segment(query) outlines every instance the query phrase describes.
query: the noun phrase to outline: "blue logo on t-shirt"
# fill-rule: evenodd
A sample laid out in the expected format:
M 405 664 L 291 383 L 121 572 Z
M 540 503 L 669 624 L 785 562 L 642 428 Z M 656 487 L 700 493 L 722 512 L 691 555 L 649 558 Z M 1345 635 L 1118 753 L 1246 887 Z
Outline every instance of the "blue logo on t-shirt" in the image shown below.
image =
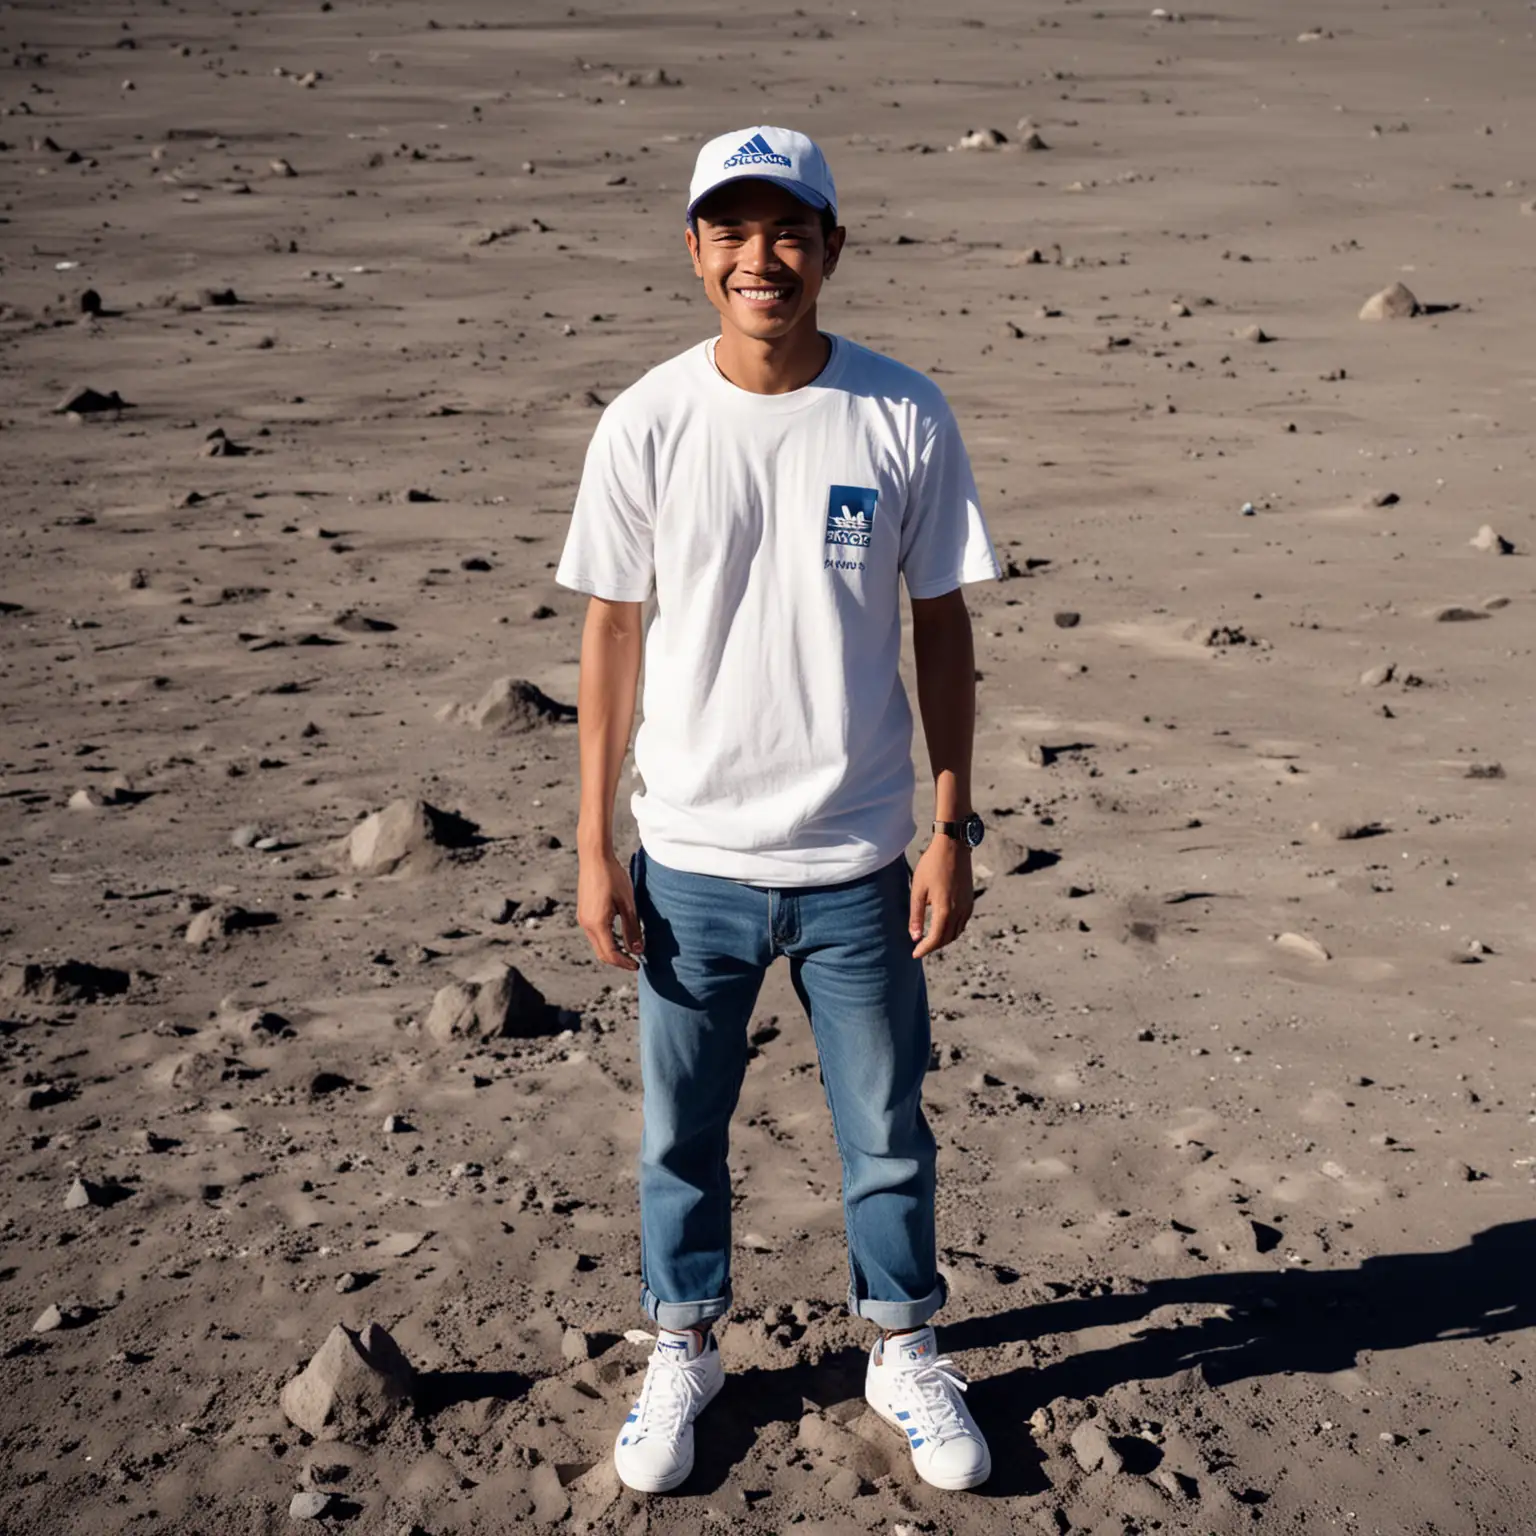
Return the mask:
M 830 488 L 826 530 L 826 544 L 862 549 L 870 546 L 878 496 L 878 489 L 834 485 Z

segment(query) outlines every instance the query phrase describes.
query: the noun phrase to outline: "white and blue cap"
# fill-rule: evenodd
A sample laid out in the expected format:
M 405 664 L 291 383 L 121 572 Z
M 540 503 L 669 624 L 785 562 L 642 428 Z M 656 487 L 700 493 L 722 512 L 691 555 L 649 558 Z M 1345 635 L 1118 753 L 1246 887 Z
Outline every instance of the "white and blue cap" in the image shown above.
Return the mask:
M 728 132 L 706 143 L 699 152 L 689 191 L 687 218 L 691 225 L 699 202 L 720 187 L 742 179 L 763 180 L 780 185 L 814 209 L 836 211 L 836 190 L 831 171 L 819 146 L 807 136 L 791 130 L 767 125 Z

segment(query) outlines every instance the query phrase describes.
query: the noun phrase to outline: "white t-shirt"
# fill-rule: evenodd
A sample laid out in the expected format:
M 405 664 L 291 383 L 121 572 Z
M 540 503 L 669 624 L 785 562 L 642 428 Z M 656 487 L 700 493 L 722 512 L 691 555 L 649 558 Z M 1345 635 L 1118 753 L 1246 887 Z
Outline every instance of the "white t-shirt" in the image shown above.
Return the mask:
M 913 719 L 900 673 L 899 573 L 912 597 L 929 598 L 1000 574 L 957 423 L 940 389 L 921 373 L 838 336 L 831 357 L 815 381 L 790 393 L 764 396 L 732 385 L 713 365 L 713 341 L 699 344 L 650 371 L 607 405 L 592 439 L 556 581 L 610 601 L 657 601 L 645 636 L 643 714 L 634 757 L 644 788 L 631 798 L 642 845 L 661 864 L 759 885 L 798 886 L 846 881 L 874 871 L 903 854 L 914 835 Z

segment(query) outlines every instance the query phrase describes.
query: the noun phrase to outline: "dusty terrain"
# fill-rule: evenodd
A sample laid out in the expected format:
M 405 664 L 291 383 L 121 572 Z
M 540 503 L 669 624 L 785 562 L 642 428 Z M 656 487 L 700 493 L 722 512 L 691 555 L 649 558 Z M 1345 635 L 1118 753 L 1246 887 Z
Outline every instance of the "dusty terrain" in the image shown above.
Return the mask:
M 1536 1530 L 1533 889 L 1536 197 L 1536 16 L 1527 5 L 1246 1 L 1159 17 L 1146 4 L 787 5 L 139 4 L 0 10 L 0 449 L 6 472 L 0 535 L 0 1054 L 6 1086 L 0 1207 L 0 1525 L 8 1535 L 284 1531 L 296 1492 L 329 1524 L 384 1534 L 574 1530 L 1515 1533 Z M 837 1167 L 807 1030 L 782 967 L 764 989 L 738 1131 L 738 1309 L 721 1334 L 734 1382 L 700 1426 L 700 1470 L 671 1501 L 622 1494 L 607 1456 L 637 1376 L 634 987 L 592 962 L 575 911 L 576 672 L 583 602 L 551 580 L 595 409 L 646 368 L 713 329 L 680 245 L 683 190 L 702 138 L 760 120 L 805 128 L 830 154 L 852 238 L 822 323 L 939 376 L 965 429 L 1008 581 L 968 589 L 979 653 L 976 802 L 990 823 L 969 932 L 931 961 L 947 1346 L 967 1366 L 998 1473 L 973 1496 L 927 1490 L 858 1396 L 864 1332 L 846 1317 Z M 391 1420 L 312 1444 L 278 1399 L 337 1323 L 386 1327 L 418 1374 Z M 336 852 L 358 819 L 404 798 L 462 816 L 385 874 Z M 441 991 L 501 961 L 539 991 L 487 1038 L 483 990 Z M 1370 322 L 1361 304 L 1398 281 L 1428 312 Z M 510 719 L 460 712 L 510 677 Z M 1005 144 L 951 148 L 986 127 Z

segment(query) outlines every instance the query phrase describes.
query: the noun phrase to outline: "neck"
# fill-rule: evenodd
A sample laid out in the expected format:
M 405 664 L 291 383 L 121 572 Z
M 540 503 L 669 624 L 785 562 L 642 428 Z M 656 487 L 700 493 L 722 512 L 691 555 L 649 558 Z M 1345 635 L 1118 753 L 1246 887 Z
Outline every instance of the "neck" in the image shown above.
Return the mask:
M 814 310 L 786 336 L 766 340 L 749 337 L 731 327 L 724 325 L 714 355 L 717 368 L 731 383 L 748 392 L 770 395 L 790 392 L 811 383 L 825 368 L 831 356 L 831 342 L 818 331 Z

